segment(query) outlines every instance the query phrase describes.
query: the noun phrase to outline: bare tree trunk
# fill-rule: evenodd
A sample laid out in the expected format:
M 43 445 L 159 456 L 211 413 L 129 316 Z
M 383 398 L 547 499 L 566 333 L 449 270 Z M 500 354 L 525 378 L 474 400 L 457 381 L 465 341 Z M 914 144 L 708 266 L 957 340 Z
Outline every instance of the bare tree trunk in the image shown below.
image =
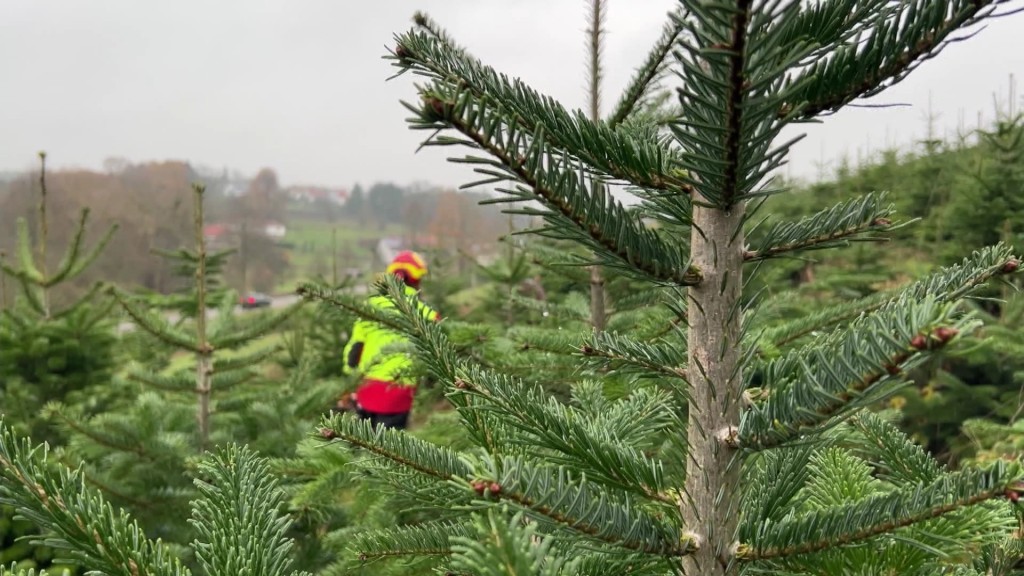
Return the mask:
M 588 29 L 589 41 L 589 79 L 590 115 L 592 120 L 596 122 L 600 120 L 600 84 L 602 73 L 600 60 L 604 12 L 604 0 L 592 0 L 590 29 Z M 595 331 L 599 332 L 605 330 L 606 318 L 605 287 L 602 269 L 597 265 L 590 267 L 591 322 Z M 596 188 L 603 185 L 595 180 L 592 185 Z
M 204 217 L 203 208 L 204 187 L 194 186 L 195 233 L 197 252 L 196 284 L 197 288 L 197 358 L 196 391 L 198 399 L 197 417 L 199 437 L 199 452 L 205 451 L 208 443 L 210 430 L 210 405 L 212 386 L 213 365 L 212 348 L 207 340 L 206 327 L 207 318 L 206 301 L 206 245 L 203 230 Z
M 741 332 L 742 251 L 744 240 L 742 228 L 744 205 L 739 202 L 729 212 L 694 204 L 694 225 L 691 238 L 694 263 L 705 276 L 700 284 L 689 289 L 688 320 L 688 376 L 692 393 L 689 411 L 688 440 L 690 455 L 687 465 L 686 494 L 680 508 L 686 528 L 699 535 L 699 551 L 684 560 L 685 573 L 696 576 L 734 576 L 740 572 L 733 562 L 738 515 L 740 464 L 735 444 L 740 417 L 742 383 L 740 338 Z
M 240 252 L 240 261 L 241 289 L 243 294 L 249 290 L 248 277 L 248 216 L 243 217 L 241 225 Z M 205 243 L 203 249 L 205 255 Z
M 507 237 L 508 245 L 507 261 L 510 272 L 512 270 L 513 262 L 515 255 L 515 240 L 513 235 L 515 231 L 515 227 L 514 214 L 509 213 L 508 216 L 508 233 Z M 511 301 L 512 296 L 515 292 L 516 287 L 509 281 L 509 300 L 506 312 L 506 324 L 512 326 L 515 319 L 514 314 L 515 310 Z
M 337 225 L 332 226 L 332 238 L 331 259 L 332 265 L 331 269 L 332 273 L 332 287 L 336 287 L 339 285 L 338 272 L 337 234 Z
M 47 211 L 47 190 L 45 177 L 46 173 L 46 152 L 39 152 L 39 156 L 41 164 L 39 180 L 40 189 L 39 216 L 40 235 L 38 248 L 39 252 L 39 260 L 38 267 L 43 278 L 48 278 L 47 251 L 48 230 Z M 49 319 L 51 315 L 50 304 L 50 292 L 48 286 L 41 286 L 41 296 L 44 318 Z
M 6 309 L 7 303 L 6 273 L 0 270 L 0 310 Z M 6 257 L 6 252 L 0 250 L 0 264 L 3 264 Z

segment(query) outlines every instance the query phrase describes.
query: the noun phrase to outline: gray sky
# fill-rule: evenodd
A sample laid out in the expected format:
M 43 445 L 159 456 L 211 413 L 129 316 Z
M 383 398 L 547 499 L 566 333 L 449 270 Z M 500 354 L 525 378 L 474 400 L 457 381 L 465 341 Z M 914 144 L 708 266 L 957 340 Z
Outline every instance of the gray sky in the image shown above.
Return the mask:
M 387 180 L 403 184 L 418 181 L 454 186 L 469 179 L 469 169 L 443 161 L 452 149 L 414 152 L 422 134 L 407 129 L 399 99 L 415 100 L 411 78 L 384 82 L 392 69 L 381 57 L 394 32 L 407 30 L 414 10 L 424 9 L 483 61 L 574 108 L 585 105 L 584 56 L 584 0 L 390 0 L 377 2 L 346 0 L 259 1 L 243 0 L 144 2 L 137 0 L 0 0 L 0 171 L 32 168 L 36 150 L 47 149 L 53 165 L 99 169 L 104 158 L 118 155 L 133 161 L 177 159 L 252 173 L 265 166 L 275 168 L 283 184 L 311 183 L 343 186 Z M 1024 19 L 1024 15 L 990 22 L 978 37 L 952 47 L 920 68 L 911 78 L 870 102 L 912 104 L 911 108 L 845 110 L 822 125 L 800 127 L 810 134 L 791 155 L 793 175 L 814 176 L 820 158 L 830 161 L 843 153 L 909 141 L 922 134 L 930 94 L 941 128 L 955 129 L 961 112 L 972 125 L 979 111 L 991 119 L 993 92 L 1005 101 L 1011 72 L 1024 73 Z M 674 0 L 610 0 L 607 24 L 605 105 L 610 106 L 658 33 Z

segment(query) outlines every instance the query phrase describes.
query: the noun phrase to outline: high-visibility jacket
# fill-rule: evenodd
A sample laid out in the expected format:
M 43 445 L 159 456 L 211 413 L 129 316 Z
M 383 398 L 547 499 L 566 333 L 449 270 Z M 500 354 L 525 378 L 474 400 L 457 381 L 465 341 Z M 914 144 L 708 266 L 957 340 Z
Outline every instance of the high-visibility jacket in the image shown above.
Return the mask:
M 376 413 L 389 414 L 408 412 L 411 408 L 414 393 L 417 382 L 410 372 L 413 367 L 413 359 L 410 351 L 394 350 L 410 343 L 406 336 L 371 320 L 359 319 L 354 323 L 352 335 L 345 347 L 344 352 L 346 373 L 358 373 L 363 379 L 356 393 L 356 402 L 365 410 Z M 396 305 L 388 296 L 379 295 L 369 298 L 370 305 L 381 310 L 393 309 Z M 436 321 L 440 319 L 439 314 L 421 301 L 417 301 L 418 308 L 424 317 Z M 417 295 L 416 289 L 406 286 L 405 291 L 407 296 Z

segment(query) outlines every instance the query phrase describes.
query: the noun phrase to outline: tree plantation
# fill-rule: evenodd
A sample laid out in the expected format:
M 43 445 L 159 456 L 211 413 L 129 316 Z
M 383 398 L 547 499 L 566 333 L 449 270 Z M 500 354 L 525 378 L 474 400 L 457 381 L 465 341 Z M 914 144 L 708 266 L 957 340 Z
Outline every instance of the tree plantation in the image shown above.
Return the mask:
M 998 17 L 1016 18 L 1017 2 L 965 0 L 680 1 L 622 93 L 602 114 L 606 1 L 587 1 L 588 110 L 574 110 L 482 61 L 430 17 L 417 12 L 411 29 L 394 35 L 385 58 L 396 74 L 418 78 L 405 100 L 408 127 L 479 175 L 460 190 L 408 190 L 386 182 L 339 192 L 313 186 L 286 191 L 269 168 L 240 184 L 178 163 L 112 165 L 107 174 L 48 170 L 46 161 L 0 190 L 0 574 L 223 575 L 797 575 L 1024 576 L 1024 423 L 1024 298 L 1019 294 L 1024 196 L 1024 119 L 1012 101 L 968 133 L 871 155 L 808 184 L 780 176 L 795 141 L 780 134 L 878 95 Z M 411 400 L 412 410 L 382 408 L 398 396 Z M 274 294 L 262 308 L 245 305 L 261 291 Z

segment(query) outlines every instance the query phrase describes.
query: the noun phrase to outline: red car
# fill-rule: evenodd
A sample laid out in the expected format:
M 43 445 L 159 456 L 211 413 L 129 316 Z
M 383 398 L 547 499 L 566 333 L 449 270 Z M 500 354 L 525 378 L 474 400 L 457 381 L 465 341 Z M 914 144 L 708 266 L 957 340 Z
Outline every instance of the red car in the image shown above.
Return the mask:
M 266 294 L 258 293 L 250 293 L 242 298 L 240 303 L 243 308 L 248 309 L 266 307 L 270 307 L 272 303 L 272 298 Z

